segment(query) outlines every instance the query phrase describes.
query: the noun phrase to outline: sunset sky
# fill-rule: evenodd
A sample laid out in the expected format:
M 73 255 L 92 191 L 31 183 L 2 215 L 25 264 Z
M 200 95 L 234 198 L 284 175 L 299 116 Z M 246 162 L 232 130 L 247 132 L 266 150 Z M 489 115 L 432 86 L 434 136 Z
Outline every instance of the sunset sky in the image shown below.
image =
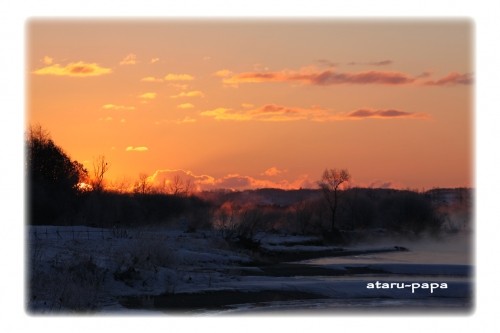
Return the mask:
M 354 186 L 422 189 L 472 186 L 474 74 L 472 52 L 473 23 L 465 20 L 418 21 L 358 20 L 199 20 L 172 19 L 168 20 L 77 21 L 31 20 L 27 27 L 27 104 L 26 125 L 39 124 L 50 132 L 52 137 L 72 158 L 81 162 L 91 171 L 93 158 L 103 154 L 111 167 L 106 177 L 110 185 L 135 181 L 142 172 L 153 182 L 159 184 L 177 175 L 193 181 L 197 189 L 278 187 L 285 188 L 314 187 L 325 168 L 346 168 L 351 172 Z

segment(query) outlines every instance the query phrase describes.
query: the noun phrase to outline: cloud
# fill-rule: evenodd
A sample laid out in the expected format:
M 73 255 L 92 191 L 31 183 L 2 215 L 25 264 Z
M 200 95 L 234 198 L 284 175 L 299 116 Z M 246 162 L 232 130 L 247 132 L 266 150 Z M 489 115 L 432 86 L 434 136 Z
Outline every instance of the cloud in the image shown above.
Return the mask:
M 159 61 L 161 59 L 157 58 L 152 58 L 150 61 L 151 64 L 153 64 Z
M 140 80 L 142 82 L 154 82 L 159 83 L 164 82 L 163 79 L 159 78 L 151 77 L 153 76 L 147 76 L 149 77 L 145 77 Z
M 34 74 L 39 75 L 67 76 L 72 77 L 90 77 L 103 75 L 108 74 L 113 71 L 109 68 L 102 67 L 95 63 L 86 63 L 81 61 L 74 63 L 70 63 L 65 66 L 61 66 L 60 64 L 53 64 L 33 71 Z
M 249 83 L 285 82 L 319 86 L 326 86 L 346 84 L 353 85 L 365 85 L 372 84 L 393 86 L 402 85 L 417 85 L 440 86 L 467 85 L 472 83 L 472 75 L 469 73 L 464 74 L 453 72 L 440 79 L 434 80 L 429 80 L 430 73 L 425 72 L 419 75 L 415 76 L 399 71 L 387 71 L 375 70 L 352 72 L 343 72 L 332 69 L 324 70 L 310 67 L 308 68 L 303 68 L 297 71 L 284 70 L 280 71 L 261 71 L 247 72 L 232 74 L 222 77 L 222 82 L 226 85 L 236 87 L 240 84 Z M 380 66 L 391 64 L 392 60 L 385 60 L 377 62 L 367 63 L 373 66 Z M 427 81 L 421 81 L 427 78 Z
M 125 58 L 121 60 L 119 64 L 122 65 L 133 65 L 137 63 L 137 57 L 136 55 L 131 53 L 126 56 L 125 57 Z
M 249 189 L 270 188 L 291 189 L 307 188 L 316 187 L 315 182 L 310 181 L 308 175 L 303 175 L 296 179 L 291 180 L 283 179 L 275 181 L 268 180 L 237 174 L 229 174 L 225 176 L 215 180 L 214 183 L 211 187 L 215 189 L 244 190 Z
M 329 60 L 325 59 L 318 59 L 316 62 L 322 66 L 329 67 L 335 67 L 339 65 L 339 63 L 333 62 Z
M 186 116 L 186 117 L 183 118 L 183 119 L 175 121 L 175 123 L 180 124 L 196 123 L 194 122 L 198 121 L 194 118 Z
M 135 110 L 135 107 L 131 106 L 118 105 L 112 104 L 106 104 L 102 106 L 102 109 L 109 110 Z
M 138 95 L 138 97 L 144 100 L 152 100 L 156 98 L 157 94 L 153 92 L 148 92 L 144 93 L 140 95 Z
M 248 72 L 236 74 L 229 77 L 223 78 L 223 84 L 236 85 L 244 83 L 281 82 L 295 82 L 312 85 L 325 86 L 341 84 L 372 84 L 395 85 L 401 85 L 413 83 L 416 79 L 405 73 L 393 71 L 379 71 L 341 72 L 330 70 L 303 69 L 299 71 L 259 72 Z
M 461 73 L 455 72 L 451 72 L 446 76 L 437 80 L 429 80 L 424 82 L 424 85 L 433 86 L 446 86 L 465 85 L 469 85 L 473 83 L 473 78 L 471 73 L 459 74 Z
M 183 183 L 188 182 L 192 185 L 194 191 L 201 191 L 205 189 L 211 188 L 215 183 L 215 178 L 207 175 L 194 175 L 191 171 L 187 171 L 180 169 L 161 169 L 156 171 L 147 179 L 155 186 L 161 188 L 166 187 L 168 190 L 168 187 L 173 181 L 176 178 L 180 179 Z
M 233 73 L 233 72 L 227 69 L 224 69 L 217 71 L 212 75 L 219 77 L 223 77 L 223 78 L 231 76 Z
M 305 108 L 288 107 L 274 104 L 267 104 L 258 108 L 251 109 L 237 110 L 221 107 L 211 110 L 204 111 L 200 113 L 201 116 L 210 117 L 220 121 L 260 121 L 264 122 L 309 121 L 321 122 L 351 120 L 371 118 L 380 119 L 409 118 L 422 119 L 430 118 L 426 113 L 415 113 L 392 109 L 381 110 L 371 109 L 360 109 L 345 113 L 334 112 L 317 107 Z
M 194 77 L 188 74 L 178 74 L 168 73 L 164 78 L 165 81 L 190 81 L 194 80 Z
M 208 117 L 212 117 L 216 120 L 227 120 L 240 121 L 251 120 L 251 117 L 245 114 L 240 112 L 236 112 L 231 109 L 227 108 L 223 108 L 221 107 L 211 110 L 209 110 L 201 112 L 200 115 Z
M 383 66 L 390 65 L 394 63 L 392 60 L 381 60 L 381 61 L 363 62 L 349 62 L 348 65 L 362 65 L 379 66 Z
M 418 118 L 422 119 L 424 118 L 428 118 L 428 115 L 420 113 L 415 113 L 392 109 L 383 110 L 365 109 L 359 109 L 354 111 L 350 112 L 345 116 L 348 118 L 360 119 L 371 118 L 378 118 L 382 119 L 397 118 Z
M 276 176 L 284 172 L 286 172 L 286 170 L 281 170 L 275 167 L 272 167 L 264 171 L 261 175 L 269 176 L 271 177 Z
M 45 65 L 51 65 L 53 62 L 53 58 L 48 56 L 44 56 L 43 60 L 42 60 Z
M 101 121 L 105 121 L 108 122 L 113 120 L 113 118 L 109 116 L 105 118 L 100 118 L 97 120 Z
M 129 147 L 126 147 L 125 151 L 130 152 L 144 152 L 148 151 L 148 148 L 144 146 L 140 146 L 136 147 L 132 146 L 127 146 Z
M 249 103 L 243 103 L 242 102 L 241 107 L 246 108 L 252 108 L 256 105 Z
M 208 175 L 197 175 L 189 170 L 175 169 L 161 169 L 155 171 L 152 175 L 148 177 L 148 181 L 154 186 L 161 188 L 168 188 L 175 178 L 180 179 L 183 183 L 188 182 L 192 185 L 194 191 L 215 190 L 219 189 L 238 190 L 265 188 L 298 189 L 301 188 L 311 188 L 316 187 L 315 181 L 311 181 L 307 175 L 302 175 L 295 179 L 291 180 L 284 179 L 273 181 L 261 179 L 236 173 L 231 173 L 218 178 Z
M 182 92 L 176 95 L 173 95 L 169 97 L 172 98 L 180 98 L 187 97 L 185 98 L 198 97 L 203 97 L 205 96 L 203 92 L 199 91 L 190 91 L 186 92 Z
M 168 86 L 179 90 L 185 90 L 190 86 L 187 84 L 171 83 L 168 83 Z
M 390 65 L 394 63 L 392 60 L 383 60 L 381 61 L 371 62 L 367 63 L 370 65 L 377 66 L 381 66 Z
M 189 109 L 194 108 L 194 105 L 190 103 L 185 103 L 177 105 L 177 108 L 184 109 Z

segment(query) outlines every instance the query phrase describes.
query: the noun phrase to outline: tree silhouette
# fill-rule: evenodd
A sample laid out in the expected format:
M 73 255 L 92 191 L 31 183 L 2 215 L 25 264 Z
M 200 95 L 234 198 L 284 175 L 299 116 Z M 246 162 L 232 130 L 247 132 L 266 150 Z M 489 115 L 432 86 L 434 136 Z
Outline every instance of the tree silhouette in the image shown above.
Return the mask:
M 32 221 L 37 220 L 36 222 L 50 222 L 57 217 L 74 202 L 73 199 L 79 192 L 78 183 L 88 176 L 87 170 L 77 161 L 72 161 L 61 148 L 53 142 L 48 131 L 44 130 L 40 125 L 35 126 L 31 126 L 28 130 L 26 141 L 27 152 L 26 161 L 26 170 L 28 181 L 28 187 L 29 191 L 28 195 L 30 212 Z
M 340 170 L 336 169 L 325 169 L 321 179 L 318 183 L 323 192 L 325 200 L 327 203 L 330 210 L 331 216 L 331 230 L 332 234 L 336 234 L 335 218 L 339 200 L 339 191 L 340 187 L 344 185 L 350 181 L 351 177 L 350 173 L 345 169 Z
M 104 156 L 100 154 L 100 156 L 95 157 L 93 161 L 93 177 L 91 183 L 93 190 L 97 192 L 102 192 L 104 189 L 104 177 L 105 173 L 109 170 L 109 165 L 106 161 Z

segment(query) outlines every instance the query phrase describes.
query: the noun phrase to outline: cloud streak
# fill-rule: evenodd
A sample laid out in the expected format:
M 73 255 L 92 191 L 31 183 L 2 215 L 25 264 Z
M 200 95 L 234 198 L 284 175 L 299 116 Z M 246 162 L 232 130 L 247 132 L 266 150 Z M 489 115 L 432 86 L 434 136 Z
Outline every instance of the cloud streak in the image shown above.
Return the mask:
M 70 63 L 64 66 L 57 64 L 53 64 L 33 71 L 33 74 L 38 75 L 60 76 L 77 77 L 81 78 L 86 77 L 93 77 L 109 74 L 113 71 L 109 68 L 102 67 L 95 63 L 86 63 L 81 61 L 74 63 Z
M 135 107 L 131 106 L 118 105 L 112 104 L 106 104 L 102 106 L 102 109 L 109 110 L 126 110 L 130 111 L 135 110 Z
M 202 116 L 209 117 L 219 121 L 250 121 L 273 122 L 306 121 L 322 122 L 369 119 L 429 119 L 428 115 L 424 113 L 416 113 L 393 109 L 360 109 L 345 113 L 333 112 L 318 107 L 308 108 L 301 108 L 289 107 L 273 104 L 268 104 L 258 108 L 250 109 L 236 110 L 222 107 L 211 110 L 204 111 L 199 114 Z
M 186 74 L 180 74 L 168 73 L 164 78 L 165 81 L 190 81 L 194 80 L 194 77 L 192 75 Z
M 387 71 L 375 70 L 352 72 L 341 72 L 333 69 L 321 70 L 314 68 L 304 68 L 298 71 L 282 70 L 284 71 L 263 71 L 245 72 L 235 74 L 229 71 L 225 71 L 218 76 L 222 77 L 222 82 L 226 85 L 236 87 L 240 84 L 249 83 L 285 82 L 319 86 L 344 85 L 386 85 L 390 86 L 409 85 L 432 85 L 439 86 L 443 85 L 472 84 L 471 74 L 462 74 L 454 72 L 445 77 L 435 81 L 429 80 L 422 82 L 423 76 L 421 75 L 414 76 L 410 74 L 398 71 Z M 381 66 L 391 63 L 390 59 L 369 64 L 376 66 Z
M 421 119 L 428 118 L 428 116 L 424 114 L 414 113 L 391 109 L 384 110 L 364 109 L 359 109 L 348 113 L 344 117 L 355 119 L 377 118 L 381 119 L 398 118 L 408 118 Z
M 473 78 L 471 73 L 459 74 L 461 73 L 456 72 L 452 72 L 448 74 L 448 75 L 437 80 L 429 80 L 424 82 L 424 85 L 433 86 L 448 86 L 465 85 L 469 85 L 473 83 Z
M 182 109 L 190 109 L 194 108 L 194 105 L 190 103 L 184 103 L 177 105 L 177 108 Z
M 148 147 L 142 146 L 136 146 L 138 147 L 131 146 L 127 146 L 129 147 L 126 147 L 125 151 L 130 152 L 145 152 L 149 150 Z
M 137 57 L 136 55 L 131 53 L 132 54 L 128 54 L 123 60 L 121 60 L 119 64 L 122 65 L 135 65 L 137 62 Z
M 273 177 L 285 172 L 287 171 L 285 170 L 281 170 L 276 167 L 271 167 L 264 171 L 261 175 L 264 175 L 269 177 Z
M 349 62 L 348 65 L 361 65 L 378 66 L 385 66 L 390 65 L 394 63 L 392 60 L 381 60 L 381 61 L 363 62 Z
M 146 77 L 145 77 L 140 80 L 142 82 L 151 82 L 160 83 L 164 82 L 163 79 L 150 76 Z
M 156 98 L 157 94 L 153 92 L 147 92 L 137 96 L 139 98 L 145 100 L 152 100 Z
M 186 92 L 182 92 L 176 95 L 173 95 L 169 97 L 171 98 L 190 98 L 199 97 L 201 98 L 205 96 L 203 92 L 199 91 L 190 91 Z
M 301 188 L 314 187 L 315 183 L 309 180 L 307 175 L 300 176 L 296 179 L 290 181 L 285 179 L 274 181 L 257 178 L 251 176 L 241 175 L 237 173 L 232 173 L 218 178 L 208 175 L 197 175 L 188 170 L 176 169 L 163 169 L 155 171 L 152 175 L 148 177 L 148 181 L 155 186 L 159 188 L 167 188 L 173 182 L 175 178 L 179 179 L 183 182 L 189 182 L 193 187 L 193 191 L 200 191 L 221 189 L 238 190 L 266 188 L 296 189 Z

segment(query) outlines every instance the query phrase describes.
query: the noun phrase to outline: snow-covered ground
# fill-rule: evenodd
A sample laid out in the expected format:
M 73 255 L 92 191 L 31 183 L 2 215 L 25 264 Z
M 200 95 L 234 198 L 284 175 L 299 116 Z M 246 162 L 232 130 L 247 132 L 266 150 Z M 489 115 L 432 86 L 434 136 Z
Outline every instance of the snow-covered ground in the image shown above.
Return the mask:
M 412 252 L 371 253 L 363 255 L 359 250 L 364 249 L 368 251 L 382 246 L 364 246 L 346 250 L 358 250 L 357 255 L 316 259 L 281 265 L 255 265 L 255 259 L 250 251 L 242 250 L 226 242 L 218 231 L 201 231 L 192 233 L 162 228 L 120 229 L 104 229 L 83 227 L 27 226 L 28 257 L 27 292 L 28 309 L 33 313 L 48 312 L 91 311 L 108 313 L 130 311 L 169 311 L 156 305 L 166 300 L 181 301 L 184 295 L 198 294 L 199 298 L 222 297 L 228 292 L 249 293 L 270 292 L 286 296 L 252 301 L 212 308 L 208 313 L 221 313 L 286 310 L 300 310 L 358 308 L 386 307 L 391 308 L 432 306 L 446 308 L 466 308 L 471 305 L 472 273 L 470 262 L 428 261 Z M 292 251 L 315 251 L 336 248 L 317 245 L 319 239 L 304 236 L 258 235 L 262 248 L 267 250 Z M 131 299 L 136 306 L 129 306 Z M 447 288 L 441 288 L 444 282 Z

